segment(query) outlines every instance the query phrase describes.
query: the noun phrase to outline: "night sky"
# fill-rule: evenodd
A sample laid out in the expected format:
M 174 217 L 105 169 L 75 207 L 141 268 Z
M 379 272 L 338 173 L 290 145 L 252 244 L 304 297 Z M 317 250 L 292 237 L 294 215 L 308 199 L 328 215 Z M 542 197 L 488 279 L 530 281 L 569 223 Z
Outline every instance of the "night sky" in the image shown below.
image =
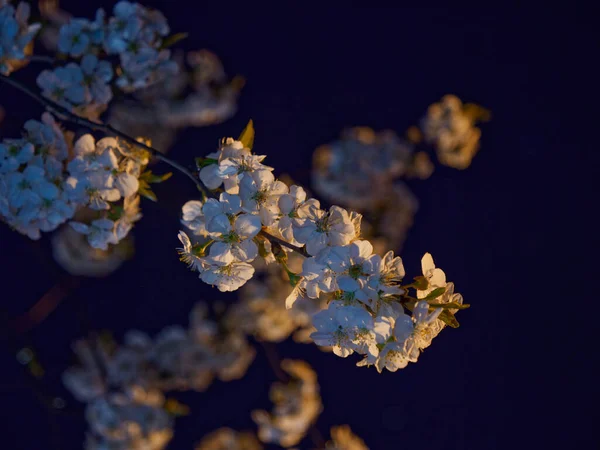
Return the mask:
M 307 360 L 318 373 L 325 408 L 316 425 L 325 436 L 332 425 L 347 423 L 373 449 L 418 448 L 430 450 L 444 449 L 597 448 L 600 442 L 593 428 L 597 421 L 598 382 L 592 367 L 598 353 L 590 344 L 596 337 L 597 296 L 591 294 L 599 276 L 591 256 L 598 244 L 598 222 L 597 79 L 592 62 L 598 55 L 598 32 L 590 11 L 511 8 L 491 9 L 317 8 L 310 6 L 269 9 L 229 7 L 207 10 L 197 1 L 144 2 L 165 12 L 173 32 L 188 31 L 191 35 L 180 45 L 185 49 L 209 48 L 222 58 L 228 74 L 241 74 L 246 80 L 236 117 L 218 126 L 183 131 L 169 156 L 185 164 L 214 150 L 222 136 L 237 136 L 251 117 L 257 130 L 254 148 L 278 174 L 289 173 L 300 184 L 308 185 L 312 151 L 319 145 L 336 139 L 343 128 L 360 125 L 403 132 L 423 115 L 427 107 L 448 92 L 492 110 L 493 120 L 482 125 L 481 149 L 468 170 L 460 171 L 438 165 L 430 180 L 409 182 L 421 205 L 401 255 L 409 277 L 420 275 L 420 257 L 428 250 L 472 308 L 459 314 L 461 328 L 445 330 L 415 364 L 395 373 L 355 367 L 356 357 L 341 359 L 312 346 L 287 342 L 277 346 L 279 355 Z M 135 228 L 136 256 L 107 279 L 83 280 L 48 319 L 28 335 L 13 341 L 7 328 L 1 353 L 2 449 L 51 449 L 53 428 L 61 450 L 81 448 L 86 425 L 82 415 L 48 417 L 15 360 L 14 345 L 33 344 L 46 370 L 44 389 L 63 396 L 69 404 L 78 404 L 61 385 L 60 375 L 72 361 L 71 343 L 85 332 L 77 313 L 84 304 L 95 329 L 111 329 L 119 340 L 127 329 L 141 329 L 153 335 L 169 324 L 187 324 L 187 316 L 195 301 L 233 301 L 236 294 L 223 294 L 202 283 L 177 260 L 179 209 L 196 194 L 193 184 L 177 174 L 168 182 L 155 188 L 160 203 L 142 202 L 144 217 Z M 178 420 L 169 449 L 190 449 L 204 434 L 222 426 L 254 430 L 250 410 L 269 407 L 268 386 L 275 379 L 259 346 L 257 357 L 244 379 L 227 383 L 216 382 L 206 393 L 179 396 L 194 413 Z M 52 261 L 48 237 L 34 243 L 0 225 L 1 306 L 6 319 L 24 312 L 66 274 Z M 8 127 L 39 116 L 42 109 L 7 86 L 0 86 L 0 102 L 8 112 Z M 110 9 L 113 2 L 83 2 L 60 1 L 69 12 L 91 18 L 97 5 Z M 33 80 L 34 68 L 14 74 L 21 80 Z M 312 447 L 306 439 L 299 448 Z

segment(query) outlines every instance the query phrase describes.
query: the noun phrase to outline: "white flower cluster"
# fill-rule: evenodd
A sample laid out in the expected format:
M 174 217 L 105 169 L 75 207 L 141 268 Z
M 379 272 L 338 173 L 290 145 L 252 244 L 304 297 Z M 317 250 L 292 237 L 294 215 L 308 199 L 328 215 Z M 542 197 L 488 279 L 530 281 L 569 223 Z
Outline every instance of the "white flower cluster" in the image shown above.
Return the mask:
M 310 336 L 318 345 L 331 346 L 336 355 L 344 357 L 356 352 L 366 357 L 358 365 L 375 365 L 380 372 L 385 367 L 393 371 L 417 360 L 420 350 L 430 344 L 414 337 L 426 333 L 436 335 L 444 324 L 437 316 L 443 312 L 440 304 L 452 302 L 462 303 L 462 296 L 453 293 L 453 286 L 442 281 L 429 253 L 423 259 L 424 281 L 416 287 L 419 301 L 410 303 L 406 288 L 413 285 L 401 286 L 405 273 L 402 260 L 390 251 L 382 257 L 374 253 L 370 241 L 360 239 L 361 216 L 336 206 L 324 211 L 316 199 L 307 199 L 304 190 L 298 186 L 289 187 L 274 178 L 271 167 L 263 165 L 264 156 L 255 155 L 239 141 L 228 138 L 223 141 L 220 150 L 201 161 L 200 179 L 211 190 L 222 188 L 219 200 L 211 198 L 204 203 L 197 201 L 188 202 L 183 209 L 183 222 L 202 242 L 192 242 L 186 233 L 180 232 L 182 260 L 193 270 L 199 272 L 201 279 L 223 291 L 236 290 L 255 275 L 252 263 L 260 253 L 265 257 L 269 249 L 258 236 L 262 230 L 295 246 L 303 245 L 308 257 L 303 261 L 301 273 L 293 274 L 294 288 L 285 301 L 286 307 L 291 308 L 301 298 L 319 299 L 324 294 L 332 298 L 327 308 L 313 315 L 312 322 L 317 331 Z M 412 317 L 404 313 L 403 302 L 416 310 Z M 278 259 L 289 273 L 282 249 Z M 430 299 L 440 303 L 430 307 Z
M 166 447 L 173 435 L 172 426 L 173 428 L 172 418 L 164 408 L 165 399 L 160 391 L 152 390 L 147 391 L 139 387 L 133 387 L 122 393 L 112 393 L 94 400 L 86 407 L 86 418 L 90 426 L 85 446 L 85 450 L 160 450 Z
M 39 239 L 42 231 L 47 232 L 53 230 L 73 216 L 78 203 L 68 195 L 69 183 L 64 172 L 64 167 L 68 153 L 68 147 L 63 133 L 50 114 L 44 113 L 41 122 L 33 120 L 26 122 L 24 137 L 19 139 L 5 139 L 0 144 L 0 216 L 8 225 L 32 239 Z
M 149 390 L 158 390 L 165 391 L 174 389 L 203 391 L 209 387 L 215 377 L 223 381 L 227 381 L 240 378 L 244 375 L 255 356 L 255 351 L 249 344 L 242 333 L 237 330 L 220 330 L 216 323 L 206 317 L 206 308 L 198 303 L 190 314 L 190 325 L 188 329 L 178 326 L 171 326 L 164 329 L 153 339 L 144 333 L 137 331 L 130 331 L 125 335 L 124 344 L 109 351 L 103 349 L 103 358 L 108 374 L 108 386 L 124 390 L 137 386 Z M 63 376 L 64 383 L 78 400 L 88 402 L 99 396 L 105 395 L 107 387 L 103 384 L 97 364 L 86 342 L 80 341 L 74 347 L 81 364 L 66 371 Z
M 297 360 L 283 360 L 280 367 L 292 377 L 289 383 L 276 383 L 271 386 L 270 397 L 275 406 L 271 413 L 263 410 L 256 410 L 252 412 L 252 418 L 259 427 L 258 434 L 260 441 L 267 443 L 274 443 L 286 447 L 294 446 L 301 441 L 322 410 L 322 406 L 316 374 L 312 368 L 305 362 Z
M 67 180 L 69 198 L 95 211 L 93 218 L 87 223 L 80 221 L 73 221 L 69 224 L 78 232 L 87 236 L 89 244 L 95 248 L 106 250 L 109 244 L 116 244 L 125 238 L 137 220 L 141 218 L 139 207 L 140 198 L 137 194 L 139 187 L 139 178 L 143 169 L 148 162 L 148 155 L 145 151 L 132 148 L 114 138 L 104 138 L 96 142 L 92 135 L 85 134 L 75 142 L 73 159 L 66 165 L 70 176 Z
M 28 53 L 27 49 L 32 42 L 34 37 L 41 27 L 40 23 L 28 24 L 30 13 L 30 7 L 28 3 L 24 2 L 20 2 L 16 9 L 11 5 L 11 0 L 0 0 L 0 73 L 7 75 L 21 66 Z
M 446 325 L 439 317 L 444 310 L 440 308 L 432 308 L 428 300 L 432 299 L 439 305 L 452 303 L 458 305 L 463 305 L 462 295 L 454 292 L 454 283 L 447 283 L 445 273 L 434 265 L 433 259 L 428 252 L 422 259 L 423 285 L 417 288 L 418 301 L 414 303 L 412 316 L 407 315 L 398 303 L 383 304 L 377 313 L 368 318 L 362 313 L 351 313 L 345 317 L 348 322 L 336 330 L 327 321 L 328 317 L 339 322 L 344 321 L 344 316 L 339 315 L 339 306 L 333 306 L 333 311 L 322 312 L 323 316 L 320 321 L 326 325 L 316 334 L 327 343 L 333 342 L 340 348 L 339 352 L 349 354 L 355 351 L 366 356 L 356 365 L 367 366 L 374 364 L 379 372 L 385 368 L 393 372 L 407 366 L 409 362 L 416 362 L 422 350 L 428 347 Z M 458 309 L 447 309 L 453 315 Z M 435 295 L 437 289 L 439 294 Z
M 473 105 L 468 109 L 459 98 L 453 95 L 445 95 L 440 102 L 431 105 L 421 123 L 426 142 L 434 145 L 437 153 L 438 159 L 442 164 L 459 169 L 464 169 L 468 167 L 479 148 L 479 141 L 481 134 L 481 130 L 475 126 L 476 121 L 486 116 L 487 112 L 481 108 Z
M 89 118 L 97 118 L 107 107 L 113 96 L 112 90 L 109 84 L 113 77 L 113 69 L 111 63 L 107 61 L 100 61 L 94 54 L 86 54 L 79 63 L 73 62 L 53 70 L 43 70 L 37 78 L 37 84 L 42 90 L 43 95 L 72 110 L 79 115 Z
M 195 450 L 263 450 L 263 447 L 252 432 L 239 432 L 229 428 L 224 427 L 214 431 L 203 437 L 201 441 L 195 446 Z

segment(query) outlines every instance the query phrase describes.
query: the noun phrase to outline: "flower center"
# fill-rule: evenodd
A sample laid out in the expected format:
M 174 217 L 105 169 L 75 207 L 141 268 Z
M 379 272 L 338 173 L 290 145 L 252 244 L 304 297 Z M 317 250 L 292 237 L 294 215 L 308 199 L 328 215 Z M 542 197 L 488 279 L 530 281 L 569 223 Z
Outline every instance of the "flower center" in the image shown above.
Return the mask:
M 360 265 L 356 264 L 356 265 L 351 266 L 349 270 L 349 276 L 353 278 L 354 279 L 358 279 L 362 274 L 362 268 Z
M 223 242 L 230 243 L 236 243 L 241 242 L 241 240 L 239 236 L 233 231 L 232 231 L 227 234 L 223 235 L 222 238 Z
M 266 190 L 261 190 L 263 191 L 257 191 L 252 197 L 259 205 L 263 203 L 267 200 L 267 194 Z
M 315 225 L 316 223 L 316 230 L 317 232 L 326 233 L 329 229 L 328 215 L 325 215 L 321 218 L 316 220 Z

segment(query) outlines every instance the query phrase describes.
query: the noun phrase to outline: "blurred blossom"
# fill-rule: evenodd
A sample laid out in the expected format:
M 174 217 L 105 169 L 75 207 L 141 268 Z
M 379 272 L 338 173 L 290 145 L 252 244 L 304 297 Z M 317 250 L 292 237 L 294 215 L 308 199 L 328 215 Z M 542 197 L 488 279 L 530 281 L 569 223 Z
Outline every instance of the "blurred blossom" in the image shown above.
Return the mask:
M 163 408 L 165 400 L 160 391 L 146 390 L 138 387 L 134 387 L 122 393 L 110 393 L 91 402 L 86 409 L 86 418 L 90 427 L 85 446 L 87 450 L 113 449 L 132 450 L 159 450 L 165 448 L 173 436 L 171 416 Z
M 195 450 L 263 450 L 263 447 L 253 433 L 249 432 L 239 432 L 225 427 L 214 431 L 203 437 L 201 441 L 195 446 Z
M 489 113 L 479 106 L 470 104 L 464 105 L 459 98 L 453 95 L 446 95 L 437 103 L 432 104 L 428 109 L 427 114 L 422 120 L 421 125 L 426 142 L 434 146 L 439 160 L 442 164 L 459 169 L 464 169 L 468 167 L 479 148 L 479 141 L 482 131 L 474 125 L 479 121 L 488 119 Z
M 69 226 L 64 226 L 52 236 L 52 245 L 53 257 L 62 268 L 73 275 L 77 275 L 93 277 L 103 277 L 108 275 L 116 270 L 128 259 L 133 255 L 133 245 L 130 239 L 124 239 L 116 245 L 111 246 L 106 250 L 101 250 L 93 247 L 89 244 L 85 235 L 79 233 Z
M 237 110 L 237 101 L 242 84 L 239 78 L 230 79 L 226 76 L 221 63 L 217 56 L 207 50 L 186 53 L 187 58 L 181 53 L 175 54 L 173 61 L 178 64 L 179 70 L 176 74 L 146 88 L 135 92 L 136 102 L 126 101 L 116 102 L 112 105 L 109 122 L 130 134 L 149 136 L 161 151 L 167 151 L 172 144 L 176 131 L 186 127 L 198 127 L 217 124 L 229 119 Z
M 81 402 L 88 402 L 100 397 L 106 393 L 106 386 L 101 374 L 100 363 L 106 366 L 109 360 L 109 348 L 102 342 L 97 343 L 97 351 L 93 350 L 90 341 L 82 340 L 77 340 L 73 346 L 73 350 L 77 357 L 79 362 L 78 366 L 71 367 L 64 372 L 62 378 L 64 384 L 74 397 Z
M 331 440 L 327 443 L 325 448 L 328 450 L 369 450 L 362 439 L 354 434 L 348 425 L 342 425 L 340 426 L 335 426 L 331 428 Z
M 401 179 L 417 177 L 423 179 L 428 178 L 433 171 L 433 166 L 426 153 L 414 151 L 413 144 L 400 138 L 392 131 L 376 132 L 366 127 L 356 127 L 343 132 L 341 139 L 330 144 L 319 147 L 314 153 L 311 181 L 313 188 L 331 203 L 354 209 L 364 215 L 362 236 L 372 239 L 378 253 L 383 254 L 390 248 L 400 249 L 411 226 L 418 206 L 417 200 Z
M 273 411 L 256 410 L 252 412 L 252 418 L 259 427 L 258 434 L 260 441 L 267 443 L 274 443 L 286 447 L 290 447 L 300 442 L 315 421 L 322 410 L 322 406 L 316 374 L 308 364 L 302 361 L 292 360 L 284 360 L 281 364 L 282 369 L 290 375 L 291 379 L 288 383 L 277 382 L 273 384 L 270 391 L 270 397 L 274 405 Z
M 311 320 L 312 315 L 325 306 L 325 299 L 312 299 L 305 297 L 296 301 L 291 309 L 287 309 L 283 300 L 291 293 L 293 289 L 285 272 L 279 265 L 263 265 L 260 273 L 262 277 L 256 277 L 248 283 L 246 287 L 240 291 L 240 297 L 238 301 L 228 308 L 225 320 L 230 328 L 237 328 L 261 341 L 276 342 L 281 342 L 293 334 L 296 341 L 309 342 L 308 336 L 313 330 Z M 288 258 L 288 266 L 293 271 L 297 272 L 301 271 L 302 257 L 295 253 L 289 253 Z
M 188 390 L 205 391 L 216 377 L 225 382 L 242 377 L 254 359 L 255 351 L 249 344 L 241 331 L 220 328 L 216 322 L 207 318 L 207 311 L 205 305 L 197 304 L 191 312 L 189 327 L 173 326 L 166 327 L 153 339 L 142 332 L 133 330 L 126 333 L 123 344 L 105 353 L 105 362 L 108 372 L 108 381 L 110 386 L 124 388 L 138 386 L 148 389 L 173 390 Z M 79 400 L 88 401 L 100 391 L 98 385 L 98 368 L 88 352 L 77 346 L 80 366 L 69 369 L 65 374 L 65 384 Z
M 386 192 L 391 181 L 406 174 L 413 161 L 413 145 L 399 138 L 394 132 L 388 130 L 377 133 L 368 127 L 356 127 L 344 131 L 340 140 L 320 147 L 316 150 L 313 159 L 312 186 L 315 191 L 330 202 L 340 204 L 361 211 L 371 208 L 375 199 Z

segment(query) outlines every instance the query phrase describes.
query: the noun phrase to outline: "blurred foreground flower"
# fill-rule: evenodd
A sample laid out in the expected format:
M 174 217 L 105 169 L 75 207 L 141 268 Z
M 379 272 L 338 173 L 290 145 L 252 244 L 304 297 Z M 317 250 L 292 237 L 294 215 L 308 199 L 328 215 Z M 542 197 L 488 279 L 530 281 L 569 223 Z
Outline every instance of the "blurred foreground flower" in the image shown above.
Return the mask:
M 196 445 L 195 450 L 261 450 L 264 448 L 252 432 L 239 432 L 225 427 L 214 431 L 202 438 L 202 440 Z
M 130 235 L 116 245 L 110 246 L 107 250 L 103 250 L 92 247 L 88 242 L 86 236 L 77 232 L 70 226 L 64 226 L 52 236 L 52 244 L 53 256 L 57 263 L 65 270 L 73 275 L 93 277 L 104 277 L 110 274 L 119 268 L 124 262 L 132 257 L 134 252 L 134 246 Z
M 165 400 L 162 394 L 158 391 L 147 391 L 138 387 L 134 387 L 123 393 L 112 393 L 91 402 L 86 409 L 86 417 L 90 427 L 85 446 L 86 450 L 101 450 L 105 449 L 118 450 L 160 450 L 166 447 L 173 435 L 172 429 L 173 425 L 172 418 L 163 408 Z
M 252 412 L 252 417 L 259 427 L 258 435 L 261 441 L 267 443 L 275 443 L 285 447 L 291 447 L 301 441 L 322 410 L 322 406 L 316 374 L 306 362 L 295 360 L 283 360 L 280 367 L 292 377 L 288 383 L 277 382 L 272 385 L 270 392 L 270 397 L 274 405 L 272 413 L 262 410 L 256 410 Z

